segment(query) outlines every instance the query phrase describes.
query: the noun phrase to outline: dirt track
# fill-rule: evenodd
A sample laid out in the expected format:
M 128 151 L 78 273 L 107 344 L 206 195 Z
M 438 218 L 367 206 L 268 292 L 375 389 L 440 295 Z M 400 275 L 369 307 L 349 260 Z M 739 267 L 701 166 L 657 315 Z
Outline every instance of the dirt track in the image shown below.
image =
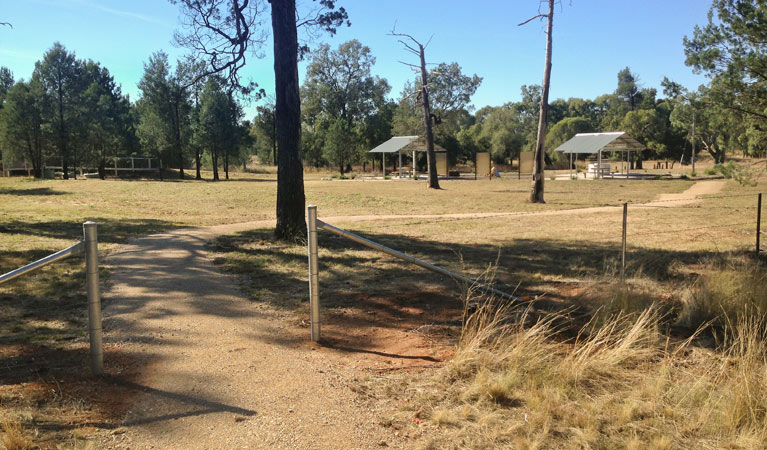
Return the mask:
M 105 263 L 113 269 L 104 313 L 107 345 L 113 349 L 132 354 L 144 365 L 121 430 L 101 444 L 115 448 L 357 448 L 404 447 L 409 442 L 378 424 L 377 406 L 351 391 L 355 373 L 337 359 L 315 349 L 306 336 L 287 330 L 287 319 L 266 305 L 248 301 L 229 277 L 216 271 L 205 244 L 217 236 L 254 228 L 273 226 L 273 220 L 240 224 L 180 230 L 148 236 L 133 241 L 108 257 Z M 400 216 L 363 216 L 328 218 L 323 220 L 382 220 L 402 218 L 453 218 L 506 216 L 518 214 L 561 215 L 614 211 L 617 207 L 599 207 L 531 213 L 501 213 Z M 701 181 L 683 193 L 671 195 L 638 207 L 674 207 L 694 202 L 699 195 L 718 193 L 725 182 Z

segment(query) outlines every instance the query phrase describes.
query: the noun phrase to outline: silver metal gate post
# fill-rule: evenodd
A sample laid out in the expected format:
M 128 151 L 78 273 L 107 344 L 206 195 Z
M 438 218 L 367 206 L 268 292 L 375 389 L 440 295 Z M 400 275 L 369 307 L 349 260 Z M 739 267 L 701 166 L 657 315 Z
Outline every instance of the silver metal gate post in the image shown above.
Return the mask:
M 627 223 L 627 203 L 623 203 L 622 229 L 622 233 L 621 256 L 621 281 L 623 281 L 625 276 L 626 257 Z
M 86 282 L 88 302 L 89 330 L 91 365 L 93 375 L 103 375 L 103 369 L 102 316 L 99 282 L 99 263 L 98 250 L 97 223 L 89 221 L 83 224 L 86 266 Z
M 311 340 L 315 342 L 320 340 L 319 292 L 318 273 L 318 255 L 317 232 L 317 207 L 314 205 L 308 205 L 307 210 L 308 252 L 309 267 L 310 313 L 311 335 Z

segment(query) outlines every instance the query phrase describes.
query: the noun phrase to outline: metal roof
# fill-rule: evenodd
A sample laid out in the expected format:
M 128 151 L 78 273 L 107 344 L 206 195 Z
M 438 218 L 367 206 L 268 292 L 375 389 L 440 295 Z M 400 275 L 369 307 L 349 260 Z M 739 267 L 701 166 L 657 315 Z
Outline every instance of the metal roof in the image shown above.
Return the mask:
M 396 136 L 381 144 L 368 152 L 371 153 L 395 153 L 399 151 L 404 147 L 408 145 L 413 141 L 418 139 L 418 136 Z
M 368 153 L 396 153 L 402 151 L 415 151 L 419 152 L 426 151 L 426 147 L 425 140 L 417 136 L 395 136 L 371 150 Z M 444 152 L 447 150 L 434 143 L 435 152 Z
M 604 133 L 580 133 L 554 150 L 566 153 L 587 154 L 594 154 L 600 151 L 636 151 L 646 149 L 646 147 L 624 132 L 608 132 Z

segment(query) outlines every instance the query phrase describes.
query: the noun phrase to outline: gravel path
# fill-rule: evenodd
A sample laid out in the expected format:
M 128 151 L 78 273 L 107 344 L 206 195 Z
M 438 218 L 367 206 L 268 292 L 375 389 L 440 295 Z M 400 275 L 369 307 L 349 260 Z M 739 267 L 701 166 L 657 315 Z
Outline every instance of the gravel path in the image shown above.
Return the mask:
M 314 350 L 312 344 L 297 341 L 284 331 L 286 320 L 266 306 L 249 301 L 241 294 L 231 278 L 217 272 L 205 249 L 205 243 L 217 236 L 258 227 L 274 226 L 269 221 L 244 224 L 178 230 L 137 239 L 107 258 L 106 263 L 113 268 L 105 311 L 106 344 L 139 355 L 145 367 L 135 388 L 138 394 L 124 420 L 124 426 L 105 445 L 114 448 L 192 449 L 197 448 L 378 448 L 381 443 L 396 438 L 376 423 L 374 412 L 348 386 L 353 375 L 340 364 Z
M 273 226 L 273 220 L 239 224 L 176 230 L 136 239 L 109 256 L 105 262 L 111 268 L 110 289 L 105 294 L 105 343 L 141 362 L 140 383 L 128 386 L 136 392 L 122 427 L 102 444 L 107 447 L 140 449 L 249 448 L 353 449 L 407 446 L 407 441 L 376 423 L 381 419 L 376 404 L 353 392 L 355 372 L 344 362 L 308 343 L 308 333 L 299 339 L 286 329 L 295 325 L 268 305 L 250 301 L 242 295 L 232 278 L 217 272 L 205 244 L 218 236 L 245 230 Z M 453 218 L 521 215 L 563 215 L 615 211 L 615 206 L 529 213 L 502 213 L 390 216 L 355 216 L 322 218 L 328 222 L 414 218 Z M 718 193 L 724 182 L 706 181 L 697 183 L 682 194 L 674 194 L 640 207 L 673 207 L 696 201 L 698 195 Z

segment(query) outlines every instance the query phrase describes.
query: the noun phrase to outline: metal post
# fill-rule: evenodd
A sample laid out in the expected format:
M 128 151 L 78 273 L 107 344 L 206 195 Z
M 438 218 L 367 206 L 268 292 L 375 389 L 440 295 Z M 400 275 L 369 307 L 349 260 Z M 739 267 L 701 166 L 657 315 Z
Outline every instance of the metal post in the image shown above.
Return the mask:
M 99 269 L 97 227 L 95 222 L 88 221 L 83 224 L 86 264 L 86 282 L 88 302 L 89 328 L 90 345 L 91 365 L 92 373 L 97 376 L 103 374 L 102 320 L 99 281 Z
M 382 152 L 382 177 L 385 178 L 386 174 L 385 158 L 385 154 L 387 153 Z
M 626 257 L 626 249 L 627 227 L 627 203 L 623 203 L 623 211 L 622 234 L 621 259 L 621 280 L 623 280 L 625 275 Z
M 317 207 L 314 205 L 308 205 L 307 210 L 308 252 L 309 267 L 310 313 L 311 335 L 311 340 L 315 342 L 320 340 L 319 292 L 318 273 L 318 256 L 317 233 Z
M 601 148 L 598 152 L 598 165 L 596 178 L 599 179 L 601 179 L 601 169 L 602 171 L 601 162 Z
M 756 256 L 758 262 L 760 255 L 760 245 L 761 223 L 762 197 L 762 193 L 759 193 L 758 196 L 757 214 L 756 235 Z

